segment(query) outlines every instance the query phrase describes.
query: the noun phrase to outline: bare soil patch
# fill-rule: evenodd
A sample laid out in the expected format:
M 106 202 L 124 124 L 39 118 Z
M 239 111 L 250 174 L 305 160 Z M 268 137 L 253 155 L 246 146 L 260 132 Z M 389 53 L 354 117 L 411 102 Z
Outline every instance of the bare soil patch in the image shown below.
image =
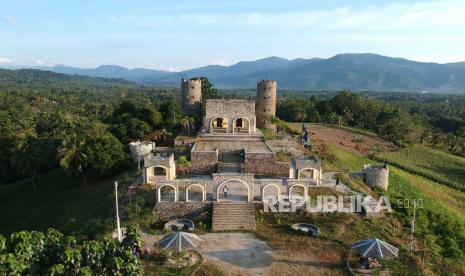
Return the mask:
M 366 156 L 370 154 L 373 145 L 378 145 L 382 151 L 386 151 L 389 152 L 398 150 L 398 147 L 391 143 L 379 137 L 374 136 L 351 131 L 347 129 L 339 128 L 335 126 L 321 125 L 313 125 L 313 124 L 309 126 L 311 137 L 314 141 L 319 142 L 323 142 L 331 146 L 332 145 L 339 147 L 347 151 L 361 154 Z M 358 147 L 353 141 L 355 136 L 358 136 L 362 141 Z

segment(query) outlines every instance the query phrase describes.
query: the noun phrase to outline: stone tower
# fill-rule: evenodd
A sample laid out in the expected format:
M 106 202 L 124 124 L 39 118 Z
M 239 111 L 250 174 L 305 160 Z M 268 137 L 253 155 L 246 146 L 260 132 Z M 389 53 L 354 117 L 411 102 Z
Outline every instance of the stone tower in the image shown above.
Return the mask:
M 197 116 L 200 114 L 202 97 L 201 90 L 201 80 L 198 78 L 193 78 L 188 80 L 182 79 L 181 83 L 182 93 L 182 110 L 184 114 L 194 115 Z
M 384 190 L 387 190 L 389 185 L 389 168 L 387 165 L 383 164 L 370 164 L 368 165 L 364 165 L 363 171 L 364 175 L 364 182 L 368 185 L 372 187 L 376 187 L 380 188 Z
M 256 112 L 257 126 L 259 128 L 264 128 L 269 129 L 275 131 L 276 127 L 272 124 L 266 122 L 265 117 L 269 115 L 275 116 L 276 110 L 276 102 L 277 84 L 275 80 L 262 80 L 257 82 Z

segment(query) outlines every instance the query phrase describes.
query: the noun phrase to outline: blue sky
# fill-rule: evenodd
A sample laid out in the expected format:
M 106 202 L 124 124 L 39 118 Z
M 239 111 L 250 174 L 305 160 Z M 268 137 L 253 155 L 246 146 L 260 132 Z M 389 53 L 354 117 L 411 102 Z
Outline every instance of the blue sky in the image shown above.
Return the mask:
M 241 60 L 251 60 L 271 56 L 290 58 L 330 57 L 339 53 L 363 53 L 368 52 L 423 61 L 444 62 L 465 61 L 465 1 L 324 1 L 302 0 L 275 1 L 231 0 L 160 1 L 100 0 L 89 1 L 83 0 L 0 0 L 0 65 L 20 65 L 25 66 L 63 64 L 80 67 L 93 67 L 103 64 L 115 64 L 132 68 L 139 67 L 170 70 L 179 70 L 211 64 L 229 65 Z

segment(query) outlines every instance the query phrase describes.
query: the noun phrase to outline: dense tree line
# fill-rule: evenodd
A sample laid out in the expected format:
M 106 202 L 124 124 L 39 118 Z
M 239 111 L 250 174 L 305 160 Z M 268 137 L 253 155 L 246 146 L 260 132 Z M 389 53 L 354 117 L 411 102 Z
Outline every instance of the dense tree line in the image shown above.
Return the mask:
M 73 76 L 33 70 L 0 70 L 0 114 L 0 185 L 30 177 L 35 184 L 39 174 L 59 166 L 71 173 L 82 178 L 83 183 L 87 183 L 87 177 L 111 175 L 128 165 L 128 142 L 145 139 L 156 140 L 158 144 L 167 144 L 169 139 L 184 130 L 189 134 L 199 123 L 199 118 L 186 117 L 181 111 L 179 89 L 167 89 L 141 86 L 127 81 Z M 205 99 L 218 97 L 218 92 L 206 78 L 202 78 L 202 89 Z
M 128 164 L 127 143 L 133 140 L 141 139 L 163 127 L 173 128 L 176 124 L 167 119 L 172 109 L 180 109 L 175 91 L 168 89 L 157 89 L 150 87 L 141 87 L 125 81 L 82 77 L 76 77 L 31 70 L 21 70 L 17 72 L 9 70 L 0 70 L 0 77 L 3 81 L 0 85 L 0 165 L 0 183 L 4 184 L 25 178 L 30 178 L 35 182 L 41 173 L 60 166 L 71 173 L 82 176 L 83 182 L 87 182 L 87 176 L 100 176 L 112 174 Z M 164 113 L 157 111 L 164 109 Z M 168 101 L 171 105 L 166 107 Z
M 121 242 L 109 237 L 99 240 L 92 240 L 78 241 L 72 236 L 65 236 L 57 230 L 51 229 L 44 233 L 36 231 L 23 231 L 14 233 L 7 239 L 0 234 L 0 275 L 143 275 L 139 259 L 132 254 L 132 248 L 141 245 L 138 227 L 129 226 L 125 237 Z
M 322 99 L 314 95 L 307 97 L 291 97 L 279 99 L 277 105 L 277 116 L 286 121 L 298 122 L 303 120 L 313 122 L 326 123 L 353 127 L 372 131 L 393 142 L 401 144 L 405 143 L 412 144 L 419 143 L 431 146 L 458 155 L 465 155 L 465 127 L 461 125 L 465 120 L 462 105 L 444 107 L 439 104 L 428 104 L 420 103 L 416 106 L 412 103 L 406 103 L 387 102 L 383 100 L 373 99 L 346 91 L 337 94 L 329 99 Z M 454 120 L 447 119 L 442 115 L 447 114 L 443 109 L 449 109 L 449 114 L 453 115 Z

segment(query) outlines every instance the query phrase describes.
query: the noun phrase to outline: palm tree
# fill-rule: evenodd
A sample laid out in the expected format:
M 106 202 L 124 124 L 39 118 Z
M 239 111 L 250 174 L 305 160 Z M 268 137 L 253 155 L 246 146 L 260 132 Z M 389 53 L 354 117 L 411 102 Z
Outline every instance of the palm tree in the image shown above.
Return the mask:
M 191 127 L 193 130 L 195 126 L 195 118 L 193 117 L 189 117 L 187 118 L 188 122 L 188 135 L 190 135 L 190 131 Z
M 164 141 L 166 141 L 166 136 L 172 135 L 171 134 L 171 133 L 165 129 L 162 129 L 158 131 L 158 135 L 161 135 L 162 136 Z
M 20 144 L 18 153 L 13 157 L 13 165 L 17 171 L 23 174 L 27 174 L 31 179 L 33 186 L 33 190 L 36 191 L 37 168 L 40 166 L 40 162 L 39 157 L 37 153 L 37 148 L 34 147 L 31 142 L 31 138 L 25 141 L 25 142 Z
M 180 119 L 180 123 L 183 127 L 185 131 L 187 128 L 188 133 L 189 131 L 189 123 L 190 125 L 189 117 L 183 117 Z
M 306 117 L 307 116 L 305 112 L 301 110 L 299 110 L 296 114 L 296 118 L 302 122 L 302 124 L 305 119 Z
M 73 172 L 77 176 L 81 175 L 83 178 L 84 184 L 87 185 L 87 178 L 85 173 L 87 166 L 88 161 L 88 157 L 85 152 L 87 147 L 86 141 L 81 137 L 79 137 L 75 134 L 69 136 L 64 139 L 63 144 L 58 154 L 61 156 L 60 164 L 65 170 Z

